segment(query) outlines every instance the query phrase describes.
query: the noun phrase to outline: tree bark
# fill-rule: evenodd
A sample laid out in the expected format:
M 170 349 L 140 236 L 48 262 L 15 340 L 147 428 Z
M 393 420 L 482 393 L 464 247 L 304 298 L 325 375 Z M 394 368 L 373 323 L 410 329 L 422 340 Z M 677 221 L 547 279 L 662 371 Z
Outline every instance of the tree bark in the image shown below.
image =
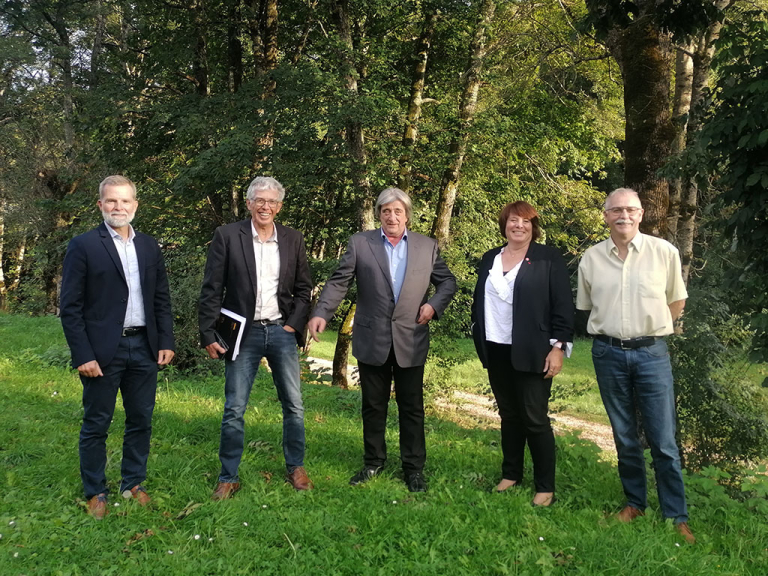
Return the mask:
M 357 305 L 353 302 L 350 306 L 339 329 L 337 339 L 334 356 L 332 374 L 332 385 L 346 389 L 349 387 L 348 374 L 348 362 L 349 352 L 351 344 L 353 321 Z
M 17 247 L 14 259 L 15 261 L 15 267 L 12 275 L 13 279 L 8 288 L 7 292 L 10 293 L 14 291 L 19 287 L 23 273 L 23 268 L 25 261 L 28 235 L 24 231 Z
M 495 2 L 491 0 L 483 0 L 478 20 L 470 47 L 469 63 L 464 75 L 465 83 L 460 106 L 458 131 L 450 146 L 450 163 L 443 175 L 437 209 L 437 213 L 431 233 L 441 248 L 445 247 L 449 238 L 450 222 L 457 194 L 460 176 L 469 137 L 469 130 L 475 114 L 480 84 L 480 78 L 486 53 L 486 35 L 495 11 Z
M 262 76 L 264 69 L 264 42 L 262 34 L 262 15 L 264 11 L 266 0 L 246 0 L 247 12 L 246 20 L 248 25 L 248 29 L 251 40 L 251 52 L 254 62 L 254 72 L 257 77 Z
M 264 70 L 267 74 L 277 68 L 278 62 L 278 4 L 277 0 L 266 0 L 264 26 Z M 269 74 L 265 87 L 263 99 L 270 98 L 274 94 L 276 87 L 276 81 L 273 75 Z
M 203 97 L 207 97 L 210 93 L 209 82 L 208 48 L 207 35 L 207 26 L 205 8 L 205 0 L 199 0 L 192 5 L 192 9 L 195 35 L 194 42 L 193 75 L 197 94 Z
M 228 11 L 227 34 L 228 81 L 230 92 L 237 92 L 241 86 L 243 77 L 242 49 L 242 45 L 239 38 L 241 23 L 240 4 L 239 0 L 229 0 Z
M 7 205 L 7 201 L 4 197 L 0 196 L 0 310 L 6 310 L 7 308 L 6 298 L 7 290 L 5 278 L 4 265 L 5 231 L 5 219 L 4 217 Z
M 426 16 L 423 31 L 417 45 L 416 52 L 416 60 L 413 73 L 408 109 L 402 142 L 403 150 L 399 162 L 398 187 L 407 193 L 411 187 L 412 173 L 412 152 L 418 136 L 418 125 L 422 109 L 422 102 L 427 64 L 437 16 L 437 12 L 433 11 Z
M 691 56 L 693 45 L 689 43 L 682 47 L 677 49 L 675 64 L 675 87 L 672 117 L 675 129 L 675 136 L 671 145 L 671 156 L 677 156 L 686 148 L 686 138 L 689 114 L 691 105 L 691 96 L 693 81 L 693 60 Z M 682 192 L 682 178 L 674 178 L 670 183 L 670 196 L 667 227 L 667 240 L 675 244 L 676 239 Z
M 610 44 L 611 50 L 620 66 L 623 80 L 626 127 L 625 132 L 625 185 L 638 191 L 645 210 L 640 230 L 655 236 L 666 237 L 667 216 L 669 203 L 669 183 L 657 174 L 669 157 L 675 132 L 670 113 L 670 36 L 655 25 L 652 12 L 655 6 L 653 2 L 638 3 L 640 10 L 636 19 L 618 33 Z

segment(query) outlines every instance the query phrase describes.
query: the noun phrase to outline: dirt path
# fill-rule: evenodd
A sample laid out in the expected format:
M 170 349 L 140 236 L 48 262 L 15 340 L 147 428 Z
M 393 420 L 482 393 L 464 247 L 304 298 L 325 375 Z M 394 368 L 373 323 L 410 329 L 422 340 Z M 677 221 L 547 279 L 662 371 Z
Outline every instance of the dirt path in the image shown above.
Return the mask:
M 458 391 L 454 391 L 450 397 L 438 398 L 435 403 L 437 407 L 449 413 L 456 412 L 479 419 L 490 425 L 498 425 L 500 419 L 491 399 L 487 396 Z M 611 427 L 606 425 L 583 420 L 572 416 L 557 414 L 550 414 L 556 433 L 563 433 L 570 430 L 580 430 L 582 438 L 593 442 L 604 451 L 611 454 L 615 454 L 615 448 Z M 332 366 L 331 361 L 314 358 L 308 358 L 310 365 L 315 369 L 319 369 L 325 373 L 330 373 Z M 348 376 L 354 385 L 358 383 L 358 370 L 356 366 L 348 365 Z

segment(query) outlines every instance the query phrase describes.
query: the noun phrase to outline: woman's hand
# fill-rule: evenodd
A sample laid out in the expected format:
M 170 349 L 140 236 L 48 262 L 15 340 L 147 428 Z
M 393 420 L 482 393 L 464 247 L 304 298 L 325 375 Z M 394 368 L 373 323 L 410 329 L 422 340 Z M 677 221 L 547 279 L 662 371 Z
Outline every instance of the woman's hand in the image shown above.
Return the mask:
M 545 364 L 544 368 L 545 374 L 544 378 L 551 378 L 560 373 L 563 363 L 564 352 L 561 348 L 553 347 L 545 359 Z

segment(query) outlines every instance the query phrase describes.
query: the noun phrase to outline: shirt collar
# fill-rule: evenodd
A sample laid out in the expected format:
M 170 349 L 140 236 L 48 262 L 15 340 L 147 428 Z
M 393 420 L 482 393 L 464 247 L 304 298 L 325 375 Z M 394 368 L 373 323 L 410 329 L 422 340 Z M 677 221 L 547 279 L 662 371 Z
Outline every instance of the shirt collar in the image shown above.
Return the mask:
M 105 226 L 113 239 L 119 239 L 122 241 L 124 241 L 122 236 L 111 226 L 105 222 Z M 127 241 L 129 242 L 134 240 L 135 236 L 135 232 L 132 226 L 128 224 L 129 229 L 129 233 Z
M 643 244 L 643 234 L 638 231 L 638 232 L 629 243 L 629 246 L 634 248 L 636 252 L 639 252 Z M 607 248 L 609 253 L 613 252 L 614 250 L 618 251 L 618 248 L 610 235 L 607 240 Z
M 277 229 L 273 221 L 273 234 L 265 241 L 268 242 L 272 241 L 276 242 L 278 241 L 277 236 Z M 251 223 L 252 235 L 253 239 L 258 239 L 258 233 L 254 225 L 252 219 L 250 223 Z
M 380 228 L 380 231 L 383 242 L 389 242 L 389 240 L 385 233 L 384 234 L 383 228 Z M 407 240 L 408 233 L 407 226 L 404 230 L 403 236 L 402 236 L 401 240 Z

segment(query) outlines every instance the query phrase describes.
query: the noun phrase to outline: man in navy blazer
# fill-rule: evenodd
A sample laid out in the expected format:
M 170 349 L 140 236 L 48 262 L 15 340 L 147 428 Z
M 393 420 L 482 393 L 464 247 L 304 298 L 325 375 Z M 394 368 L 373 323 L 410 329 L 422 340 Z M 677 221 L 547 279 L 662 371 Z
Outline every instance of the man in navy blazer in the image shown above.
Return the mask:
M 125 498 L 135 499 L 143 506 L 151 501 L 142 484 L 146 477 L 158 368 L 169 363 L 174 355 L 170 293 L 163 257 L 157 242 L 150 236 L 135 232 L 131 224 L 138 206 L 135 183 L 122 176 L 109 176 L 100 183 L 98 205 L 105 220 L 100 226 L 71 240 L 64 260 L 60 304 L 60 315 L 65 336 L 83 385 L 84 413 L 79 442 L 81 476 L 90 515 L 99 520 L 107 514 L 106 440 L 115 407 L 117 391 L 121 392 L 126 416 L 123 448 L 121 492 Z
M 225 405 L 222 421 L 219 453 L 221 468 L 218 484 L 212 496 L 213 501 L 231 497 L 240 488 L 239 467 L 244 447 L 244 417 L 251 389 L 262 358 L 267 358 L 283 413 L 283 450 L 286 466 L 286 480 L 297 490 L 310 490 L 313 486 L 304 468 L 305 440 L 304 417 L 297 345 L 303 343 L 303 333 L 309 311 L 312 285 L 302 233 L 273 221 L 281 209 L 286 190 L 272 177 L 256 177 L 249 186 L 245 200 L 252 218 L 217 228 L 210 244 L 198 309 L 201 342 L 211 358 L 225 357 Z M 238 355 L 234 358 L 234 347 L 226 351 L 216 340 L 215 329 L 222 307 L 247 319 Z

